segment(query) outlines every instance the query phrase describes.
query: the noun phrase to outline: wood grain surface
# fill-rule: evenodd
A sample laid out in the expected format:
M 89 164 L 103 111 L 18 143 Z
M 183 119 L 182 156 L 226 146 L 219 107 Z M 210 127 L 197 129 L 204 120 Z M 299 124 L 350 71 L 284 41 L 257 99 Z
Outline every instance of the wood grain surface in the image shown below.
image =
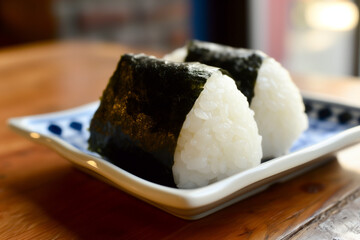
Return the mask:
M 315 169 L 283 183 L 276 184 L 264 191 L 205 218 L 195 221 L 182 220 L 166 213 L 76 169 L 69 162 L 46 147 L 33 143 L 10 131 L 6 124 L 7 119 L 11 117 L 52 112 L 78 106 L 98 99 L 106 85 L 122 53 L 129 52 L 152 52 L 132 49 L 112 43 L 66 42 L 53 42 L 36 44 L 0 50 L 0 227 L 0 239 L 360 239 L 360 184 L 360 145 L 342 151 L 337 155 L 329 157 L 329 161 Z M 360 105 L 360 80 L 353 78 L 335 78 L 294 76 L 295 81 L 302 90 L 317 92 Z

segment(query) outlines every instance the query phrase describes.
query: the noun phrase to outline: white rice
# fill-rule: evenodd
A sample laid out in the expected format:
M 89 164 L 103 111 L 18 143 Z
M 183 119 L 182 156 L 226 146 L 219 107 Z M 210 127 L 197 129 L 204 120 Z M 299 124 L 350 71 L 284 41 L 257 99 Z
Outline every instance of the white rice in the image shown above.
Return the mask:
M 263 137 L 262 142 L 263 154 L 264 158 L 277 157 L 286 154 L 296 140 L 308 126 L 308 120 L 304 110 L 304 106 L 301 95 L 298 89 L 292 81 L 288 71 L 281 66 L 278 62 L 259 51 L 242 49 L 250 53 L 255 53 L 260 55 L 264 58 L 261 66 L 259 70 L 254 91 L 254 96 L 251 103 L 250 108 L 254 110 L 255 114 L 255 119 L 258 125 L 260 135 Z M 187 47 L 182 47 L 163 57 L 168 60 L 180 62 L 184 61 L 187 54 Z M 243 52 L 238 53 L 243 57 Z M 239 51 L 237 48 L 233 50 Z
M 305 110 L 301 95 L 298 89 L 291 79 L 288 71 L 272 58 L 265 58 L 259 70 L 254 91 L 255 93 L 250 106 L 255 112 L 255 117 L 259 130 L 260 134 L 263 138 L 262 146 L 264 157 L 275 157 L 283 155 L 287 153 L 295 141 L 308 126 L 308 120 L 304 110 Z
M 166 55 L 162 58 L 169 61 L 178 62 L 184 62 L 187 55 L 187 50 L 186 46 L 179 48 L 174 50 L 174 51 Z
M 217 71 L 208 79 L 202 91 L 191 110 L 187 115 L 179 136 L 175 152 L 174 159 L 173 171 L 175 182 L 179 188 L 192 188 L 204 186 L 227 177 L 244 170 L 259 165 L 262 157 L 261 137 L 258 133 L 258 129 L 254 119 L 254 113 L 249 107 L 246 97 L 237 89 L 234 80 Z

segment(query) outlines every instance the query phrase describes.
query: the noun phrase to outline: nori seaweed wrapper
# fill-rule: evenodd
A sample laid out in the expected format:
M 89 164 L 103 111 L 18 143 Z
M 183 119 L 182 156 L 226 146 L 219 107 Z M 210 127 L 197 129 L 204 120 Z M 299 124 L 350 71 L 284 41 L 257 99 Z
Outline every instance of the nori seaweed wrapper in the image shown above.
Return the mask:
M 246 96 L 249 103 L 250 104 L 253 97 L 258 71 L 263 61 L 263 57 L 252 50 L 242 49 L 238 49 L 218 44 L 198 41 L 194 40 L 187 45 L 187 55 L 184 61 L 187 62 L 199 62 L 207 65 L 221 68 L 227 71 L 229 76 L 235 80 L 238 89 Z
M 121 58 L 115 71 L 103 93 L 100 105 L 91 122 L 90 127 L 89 149 L 98 153 L 125 170 L 147 180 L 167 186 L 175 187 L 172 172 L 173 158 L 179 134 L 186 116 L 193 106 L 203 88 L 206 81 L 216 69 L 197 63 L 171 63 L 141 54 L 137 55 L 125 54 Z

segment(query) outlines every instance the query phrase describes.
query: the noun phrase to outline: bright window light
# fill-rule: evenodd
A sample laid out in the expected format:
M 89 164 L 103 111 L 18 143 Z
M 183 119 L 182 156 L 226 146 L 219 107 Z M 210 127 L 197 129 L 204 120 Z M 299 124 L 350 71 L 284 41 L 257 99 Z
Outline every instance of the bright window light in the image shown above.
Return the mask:
M 342 31 L 347 31 L 355 28 L 358 23 L 359 15 L 358 8 L 353 2 L 345 0 L 324 0 L 322 1 L 313 1 L 309 2 L 306 8 L 305 14 L 305 18 L 308 25 L 313 28 L 321 30 Z

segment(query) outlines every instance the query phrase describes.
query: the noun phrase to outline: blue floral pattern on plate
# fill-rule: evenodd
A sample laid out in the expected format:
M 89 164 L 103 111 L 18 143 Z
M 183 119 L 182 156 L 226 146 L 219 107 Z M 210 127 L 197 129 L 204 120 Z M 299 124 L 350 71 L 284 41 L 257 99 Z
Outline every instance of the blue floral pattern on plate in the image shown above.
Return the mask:
M 294 144 L 289 152 L 293 152 L 320 142 L 345 130 L 360 125 L 360 109 L 335 103 L 331 103 L 324 101 L 311 99 L 309 98 L 304 98 L 304 101 L 309 121 L 309 127 L 299 138 Z

